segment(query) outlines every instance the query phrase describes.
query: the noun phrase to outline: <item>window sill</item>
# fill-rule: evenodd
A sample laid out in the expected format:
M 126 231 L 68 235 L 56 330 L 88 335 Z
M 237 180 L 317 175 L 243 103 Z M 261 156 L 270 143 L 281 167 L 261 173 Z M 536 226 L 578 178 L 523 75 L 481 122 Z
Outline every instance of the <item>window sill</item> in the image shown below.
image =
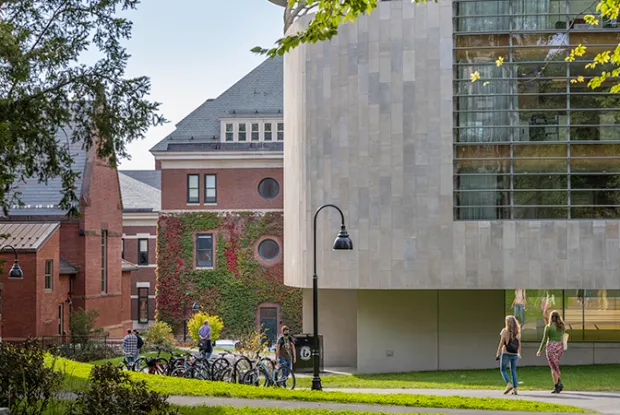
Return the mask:
M 45 294 L 49 294 L 53 292 L 53 289 L 48 289 L 46 287 L 45 291 Z
M 195 270 L 212 270 L 216 269 L 212 266 L 210 267 L 195 267 Z
M 186 206 L 199 206 L 201 205 L 200 202 L 188 202 L 187 201 Z
M 217 206 L 217 202 L 213 203 L 205 203 L 202 205 L 207 206 Z

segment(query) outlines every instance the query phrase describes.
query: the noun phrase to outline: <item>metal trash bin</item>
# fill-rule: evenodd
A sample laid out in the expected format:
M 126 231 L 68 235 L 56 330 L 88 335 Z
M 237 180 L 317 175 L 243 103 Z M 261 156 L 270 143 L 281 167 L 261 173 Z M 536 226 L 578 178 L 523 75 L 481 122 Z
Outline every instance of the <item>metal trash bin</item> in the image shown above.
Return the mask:
M 313 362 L 312 351 L 314 343 L 314 336 L 311 334 L 301 334 L 293 336 L 296 352 L 296 362 L 293 367 L 295 373 L 313 373 Z M 319 370 L 323 373 L 324 367 L 323 336 L 319 334 Z

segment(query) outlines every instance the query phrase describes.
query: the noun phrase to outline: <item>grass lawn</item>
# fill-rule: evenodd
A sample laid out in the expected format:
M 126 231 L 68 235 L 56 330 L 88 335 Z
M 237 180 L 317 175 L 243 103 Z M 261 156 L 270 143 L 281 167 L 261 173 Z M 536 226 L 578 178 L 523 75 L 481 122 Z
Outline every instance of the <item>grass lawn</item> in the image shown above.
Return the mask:
M 298 390 L 290 391 L 278 388 L 258 388 L 252 386 L 203 381 L 191 379 L 183 379 L 130 372 L 132 380 L 142 380 L 147 382 L 149 389 L 167 395 L 232 397 L 236 398 L 257 399 L 291 400 L 313 402 L 351 403 L 408 406 L 412 407 L 470 409 L 510 411 L 549 412 L 586 412 L 581 409 L 569 406 L 543 403 L 531 401 L 496 398 L 469 398 L 454 396 L 443 397 L 438 396 L 400 394 L 381 395 L 375 394 L 332 392 L 319 392 L 307 390 Z M 79 390 L 87 381 L 92 366 L 88 364 L 75 362 L 64 359 L 58 359 L 55 363 L 55 368 L 65 374 L 65 387 L 70 390 Z
M 343 375 L 330 375 L 322 376 L 322 383 L 324 388 L 352 388 L 425 389 L 501 389 L 504 385 L 498 368 L 488 370 L 417 372 L 412 373 L 364 375 L 349 376 Z M 620 365 L 592 365 L 590 366 L 568 366 L 562 367 L 562 380 L 567 389 L 582 391 L 620 391 Z M 549 390 L 552 386 L 549 367 L 544 367 L 519 367 L 518 372 L 519 388 L 523 390 Z M 309 388 L 311 384 L 311 377 L 297 377 L 297 384 L 299 388 Z
M 240 408 L 224 406 L 220 406 L 208 407 L 204 406 L 196 407 L 178 406 L 180 413 L 184 415 L 381 415 L 386 413 L 370 412 L 358 412 L 346 410 L 341 411 L 337 411 L 325 409 L 290 409 L 268 408 Z
M 103 359 L 89 362 L 89 364 L 96 365 L 101 365 L 109 362 L 116 365 L 122 362 L 125 356 L 115 358 L 107 359 Z M 156 357 L 158 353 L 157 351 L 151 351 L 153 352 L 144 353 L 139 356 L 152 357 Z M 169 360 L 170 354 L 166 352 L 161 352 L 159 356 L 165 358 Z M 182 354 L 188 352 L 185 350 L 177 349 L 173 349 L 174 352 Z

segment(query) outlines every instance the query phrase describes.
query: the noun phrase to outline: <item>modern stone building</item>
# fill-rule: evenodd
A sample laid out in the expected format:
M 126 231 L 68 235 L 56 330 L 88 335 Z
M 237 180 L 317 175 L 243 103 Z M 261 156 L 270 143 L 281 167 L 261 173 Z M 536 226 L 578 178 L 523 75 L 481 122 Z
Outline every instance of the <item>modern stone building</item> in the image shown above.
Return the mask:
M 361 373 L 494 367 L 499 334 L 517 289 L 526 289 L 523 365 L 547 364 L 534 355 L 544 327 L 543 313 L 555 308 L 563 314 L 571 330 L 572 343 L 563 360 L 565 364 L 620 363 L 620 128 L 620 97 L 585 86 L 592 73 L 584 67 L 599 52 L 617 47 L 620 33 L 615 22 L 601 20 L 597 28 L 585 24 L 582 12 L 593 4 L 584 0 L 541 0 L 449 1 L 419 5 L 397 0 L 380 2 L 377 11 L 343 27 L 333 41 L 299 46 L 284 58 L 284 96 L 286 145 L 284 150 L 285 284 L 304 289 L 304 330 L 312 330 L 312 214 L 324 202 L 342 207 L 356 249 L 352 252 L 330 251 L 340 221 L 336 211 L 322 211 L 318 224 L 319 325 L 324 338 L 326 365 L 356 367 Z M 571 64 L 565 61 L 573 45 L 587 45 L 588 53 Z M 295 22 L 288 32 L 299 30 L 307 21 L 308 16 Z M 473 73 L 481 75 L 477 82 L 470 81 Z

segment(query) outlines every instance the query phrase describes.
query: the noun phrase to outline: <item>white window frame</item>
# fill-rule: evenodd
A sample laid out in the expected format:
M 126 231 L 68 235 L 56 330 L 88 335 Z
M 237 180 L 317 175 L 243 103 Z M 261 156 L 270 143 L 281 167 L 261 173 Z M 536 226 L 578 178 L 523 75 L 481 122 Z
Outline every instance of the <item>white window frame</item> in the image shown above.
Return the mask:
M 45 262 L 45 268 L 44 272 L 45 278 L 44 277 L 45 283 L 45 291 L 50 292 L 53 290 L 53 259 L 47 259 Z M 49 268 L 48 270 L 48 266 L 49 264 Z
M 278 126 L 283 126 L 283 118 L 254 118 L 240 119 L 222 118 L 220 120 L 221 136 L 220 141 L 229 143 L 234 142 L 272 142 L 283 141 L 284 130 L 278 130 Z M 269 124 L 272 130 L 268 133 L 265 126 Z M 245 125 L 245 131 L 241 131 L 241 125 Z M 245 139 L 240 139 L 242 133 L 245 133 Z M 270 132 L 271 140 L 265 139 Z M 254 129 L 258 124 L 258 130 Z M 258 134 L 258 140 L 255 138 Z M 228 129 L 232 126 L 232 130 Z M 279 136 L 283 138 L 278 139 Z

